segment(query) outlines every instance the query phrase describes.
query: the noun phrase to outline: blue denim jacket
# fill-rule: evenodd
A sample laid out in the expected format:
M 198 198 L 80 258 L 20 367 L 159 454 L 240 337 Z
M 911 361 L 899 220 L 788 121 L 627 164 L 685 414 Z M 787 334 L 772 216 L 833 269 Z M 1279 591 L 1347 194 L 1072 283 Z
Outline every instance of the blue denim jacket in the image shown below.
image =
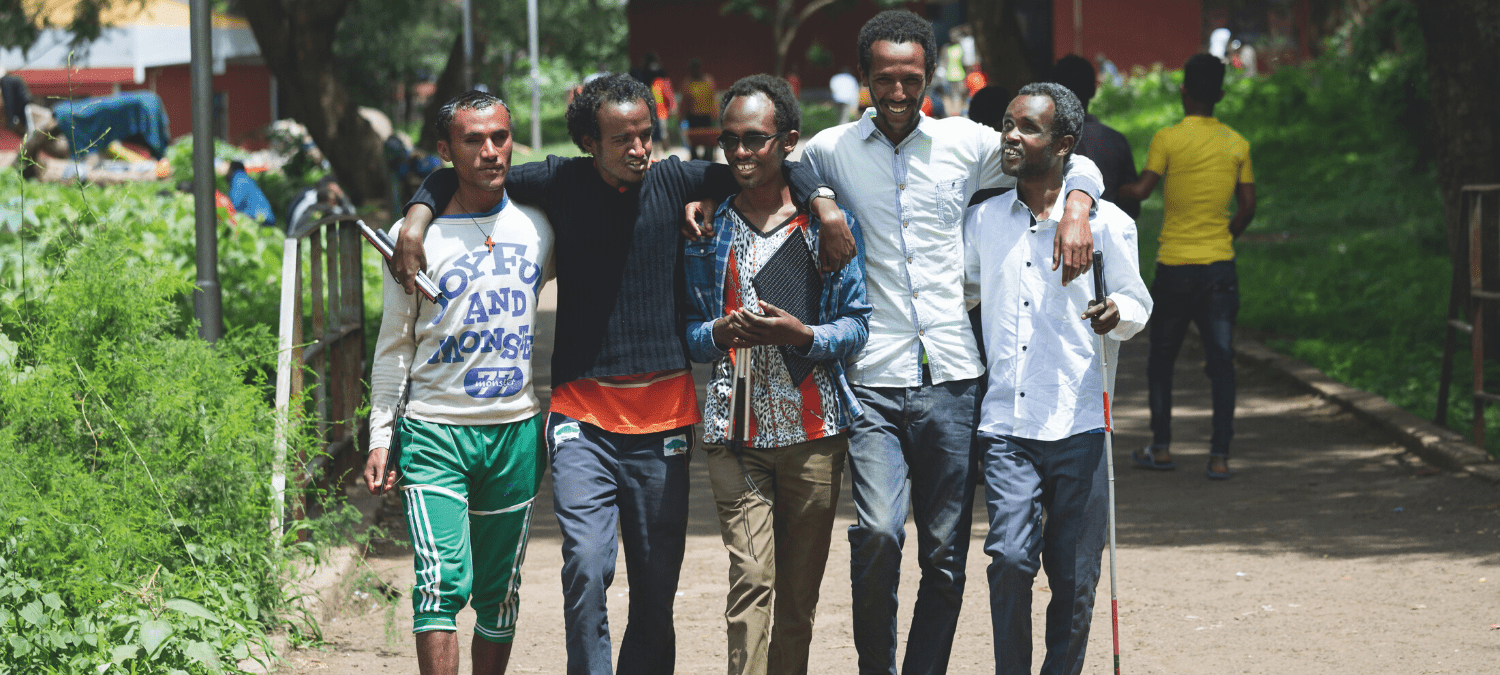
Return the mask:
M 868 335 L 868 322 L 872 309 L 867 301 L 864 277 L 865 254 L 861 230 L 852 213 L 842 208 L 845 219 L 856 243 L 856 256 L 840 271 L 823 274 L 823 288 L 818 325 L 810 326 L 815 337 L 806 351 L 797 350 L 800 355 L 826 363 L 838 383 L 842 413 L 838 426 L 846 430 L 862 412 L 845 375 L 844 360 L 853 358 L 864 348 Z M 713 238 L 685 242 L 685 268 L 687 293 L 691 302 L 687 314 L 686 334 L 690 358 L 697 362 L 712 362 L 727 355 L 714 341 L 712 333 L 713 321 L 724 315 L 725 274 L 734 232 L 734 222 L 727 216 L 730 201 L 726 200 L 715 213 Z M 809 231 L 814 241 L 818 241 L 820 222 L 815 215 L 809 214 Z

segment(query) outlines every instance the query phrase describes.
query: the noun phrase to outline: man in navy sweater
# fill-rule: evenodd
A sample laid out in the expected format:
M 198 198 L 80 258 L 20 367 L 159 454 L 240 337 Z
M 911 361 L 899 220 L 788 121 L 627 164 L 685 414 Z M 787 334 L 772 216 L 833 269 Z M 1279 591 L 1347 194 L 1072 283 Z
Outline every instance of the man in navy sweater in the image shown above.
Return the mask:
M 605 601 L 614 573 L 617 524 L 624 544 L 630 583 L 629 619 L 617 661 L 620 673 L 672 673 L 676 657 L 672 609 L 684 549 L 687 511 L 687 458 L 700 414 L 681 330 L 683 281 L 679 235 L 684 203 L 704 198 L 722 199 L 739 189 L 727 166 L 670 159 L 650 165 L 652 95 L 648 88 L 625 75 L 612 75 L 587 83 L 567 109 L 567 123 L 573 142 L 593 157 L 549 159 L 512 168 L 505 181 L 509 198 L 543 208 L 555 228 L 558 293 L 557 335 L 552 361 L 552 402 L 545 433 L 551 456 L 555 509 L 562 535 L 568 673 L 609 673 L 611 650 Z M 451 172 L 438 172 L 428 179 L 409 205 L 393 271 L 408 288 L 415 270 L 424 268 L 421 241 L 432 213 L 442 208 L 455 190 Z M 805 167 L 791 166 L 788 176 L 795 198 L 823 218 L 821 249 L 839 265 L 853 257 L 855 246 L 841 212 Z

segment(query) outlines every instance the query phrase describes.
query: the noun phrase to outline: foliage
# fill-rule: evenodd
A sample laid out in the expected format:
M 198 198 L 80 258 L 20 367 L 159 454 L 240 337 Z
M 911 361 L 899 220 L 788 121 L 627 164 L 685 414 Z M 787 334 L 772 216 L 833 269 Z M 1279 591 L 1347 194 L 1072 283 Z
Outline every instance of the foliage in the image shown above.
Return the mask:
M 359 104 L 387 109 L 405 82 L 434 76 L 445 68 L 455 39 L 462 29 L 461 11 L 452 3 L 436 3 L 423 0 L 361 0 L 359 10 L 349 12 L 340 23 L 334 50 L 339 67 Z M 624 4 L 594 0 L 568 0 L 538 3 L 538 26 L 544 71 L 552 60 L 565 75 L 555 78 L 559 87 L 579 80 L 577 73 L 593 71 L 599 62 L 614 70 L 625 70 L 627 27 Z M 515 56 L 528 47 L 526 3 L 522 0 L 503 0 L 475 4 L 474 29 L 476 36 L 475 81 L 491 84 L 512 99 L 528 98 L 527 59 Z M 389 40 L 391 25 L 403 25 L 402 39 Z
M 0 319 L 0 456 L 9 477 L 0 490 L 0 673 L 220 672 L 245 656 L 292 609 L 281 583 L 289 552 L 306 552 L 305 546 L 280 544 L 266 531 L 274 508 L 268 478 L 275 445 L 269 379 L 274 361 L 281 233 L 236 218 L 220 227 L 220 255 L 228 335 L 213 346 L 198 340 L 187 301 L 193 277 L 192 198 L 148 184 L 95 188 L 22 182 L 14 171 L 0 174 Z M 315 448 L 310 431 L 294 426 L 288 432 L 292 450 Z
M 25 53 L 33 46 L 44 30 L 51 28 L 62 28 L 72 35 L 69 47 L 80 48 L 98 39 L 104 30 L 110 26 L 103 21 L 103 13 L 112 6 L 124 7 L 145 5 L 145 0 L 83 0 L 73 3 L 71 18 L 66 26 L 55 26 L 51 24 L 47 15 L 55 5 L 51 3 L 31 2 L 27 0 L 0 0 L 0 49 L 17 48 Z
M 1311 363 L 1335 379 L 1378 394 L 1422 417 L 1434 414 L 1450 270 L 1441 219 L 1441 201 L 1434 172 L 1422 158 L 1426 131 L 1407 122 L 1425 106 L 1426 80 L 1420 42 L 1404 24 L 1411 5 L 1387 1 L 1360 28 L 1348 27 L 1330 39 L 1329 48 L 1317 61 L 1250 79 L 1231 73 L 1215 115 L 1251 142 L 1259 209 L 1248 233 L 1235 244 L 1241 292 L 1240 325 L 1265 337 L 1270 347 Z M 1121 86 L 1104 85 L 1089 110 L 1127 136 L 1140 166 L 1154 132 L 1181 119 L 1180 71 L 1138 71 Z M 1144 204 L 1139 223 L 1143 263 L 1154 259 L 1162 220 L 1161 190 Z M 1471 409 L 1467 397 L 1455 396 L 1448 417 L 1450 427 L 1463 428 Z M 1489 424 L 1500 425 L 1500 412 L 1490 408 Z M 1456 372 L 1465 372 L 1467 355 L 1460 353 Z M 1149 282 L 1155 271 L 1148 263 L 1142 269 Z M 1493 433 L 1489 450 L 1500 449 Z

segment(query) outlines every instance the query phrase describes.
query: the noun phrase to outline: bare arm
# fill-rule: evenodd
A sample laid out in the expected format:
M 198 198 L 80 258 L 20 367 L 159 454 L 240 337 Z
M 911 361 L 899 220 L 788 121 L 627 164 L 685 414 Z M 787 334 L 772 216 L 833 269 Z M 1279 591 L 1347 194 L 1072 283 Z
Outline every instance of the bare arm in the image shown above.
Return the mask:
M 1150 170 L 1144 170 L 1136 181 L 1122 185 L 1119 189 L 1119 196 L 1123 199 L 1128 199 L 1138 201 L 1144 201 L 1155 189 L 1162 175 Z
M 1256 192 L 1254 183 L 1239 183 L 1236 187 L 1237 210 L 1229 223 L 1229 227 L 1232 237 L 1237 239 L 1248 227 L 1255 214 L 1256 206 Z
M 1059 221 L 1058 231 L 1054 239 L 1053 270 L 1057 270 L 1061 266 L 1063 270 L 1062 284 L 1066 285 L 1091 267 L 1094 244 L 1089 222 L 1089 213 L 1092 208 L 1094 199 L 1086 193 L 1079 190 L 1068 192 L 1063 214 Z
M 425 234 L 435 215 L 427 205 L 420 203 L 415 203 L 408 206 L 404 222 L 396 241 L 396 246 L 390 264 L 392 275 L 400 284 L 408 296 L 415 291 L 415 281 L 417 273 L 426 269 L 424 241 Z

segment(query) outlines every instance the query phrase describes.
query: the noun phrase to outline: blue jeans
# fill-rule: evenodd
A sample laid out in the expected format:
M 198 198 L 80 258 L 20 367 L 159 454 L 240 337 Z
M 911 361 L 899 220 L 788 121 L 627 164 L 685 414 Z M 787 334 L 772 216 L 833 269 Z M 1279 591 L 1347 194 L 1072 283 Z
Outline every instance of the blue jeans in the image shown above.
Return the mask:
M 616 526 L 623 541 L 630 588 L 628 620 L 619 655 L 618 673 L 671 674 L 675 664 L 673 608 L 685 546 L 688 484 L 687 454 L 692 444 L 691 426 L 654 434 L 622 434 L 610 432 L 552 412 L 547 417 L 546 438 L 551 457 L 555 511 L 563 539 L 562 583 L 565 600 L 567 671 L 570 675 L 610 674 L 611 645 L 606 604 L 608 588 L 613 581 L 617 551 Z
M 1041 675 L 1073 675 L 1082 671 L 1107 528 L 1107 482 L 1103 433 L 1082 433 L 1056 441 L 1039 441 L 980 432 L 977 436 L 990 526 L 984 549 L 991 558 L 988 574 L 997 675 L 1028 675 L 1032 661 L 1032 587 L 1039 565 L 1045 569 L 1051 594 L 1046 613 L 1045 654 Z
M 1232 436 L 1236 391 L 1232 338 L 1239 305 L 1237 275 L 1234 260 L 1201 265 L 1157 265 L 1151 292 L 1154 307 L 1150 323 L 1150 348 L 1147 366 L 1153 445 L 1166 448 L 1171 442 L 1172 389 L 1175 363 L 1190 323 L 1197 324 L 1202 339 L 1206 362 L 1205 371 L 1211 381 L 1212 423 L 1211 454 L 1228 457 Z
M 925 375 L 923 386 L 906 388 L 853 388 L 865 412 L 853 424 L 848 458 L 858 522 L 849 528 L 854 635 L 860 674 L 895 674 L 897 593 L 905 522 L 910 508 L 916 525 L 921 576 L 902 672 L 911 675 L 946 672 L 961 605 L 970 532 L 976 469 L 972 437 L 977 419 L 976 379 L 928 385 Z

